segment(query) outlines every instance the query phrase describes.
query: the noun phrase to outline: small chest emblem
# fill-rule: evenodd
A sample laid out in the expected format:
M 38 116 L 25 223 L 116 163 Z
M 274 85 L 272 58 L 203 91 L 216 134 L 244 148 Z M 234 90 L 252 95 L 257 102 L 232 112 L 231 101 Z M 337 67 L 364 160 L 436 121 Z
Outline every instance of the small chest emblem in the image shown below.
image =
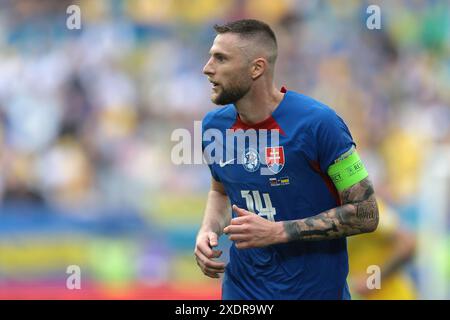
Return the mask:
M 266 147 L 265 152 L 265 158 L 267 166 L 272 172 L 276 174 L 280 172 L 283 168 L 285 163 L 285 159 L 284 150 L 283 146 L 277 146 L 275 147 Z
M 255 150 L 251 148 L 249 148 L 243 153 L 242 160 L 243 167 L 248 171 L 250 172 L 254 172 L 259 169 L 260 165 L 260 161 L 258 152 Z

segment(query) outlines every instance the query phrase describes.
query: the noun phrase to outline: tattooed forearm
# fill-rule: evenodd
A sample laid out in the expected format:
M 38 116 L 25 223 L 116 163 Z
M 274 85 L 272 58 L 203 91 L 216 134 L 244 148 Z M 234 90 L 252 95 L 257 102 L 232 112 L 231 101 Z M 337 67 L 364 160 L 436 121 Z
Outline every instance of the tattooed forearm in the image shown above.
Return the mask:
M 287 221 L 283 222 L 287 241 L 300 240 L 320 240 L 331 239 L 374 231 L 378 224 L 378 209 L 372 185 L 369 179 L 367 178 L 341 193 L 341 198 L 343 202 L 342 206 L 328 210 L 315 216 L 299 220 Z

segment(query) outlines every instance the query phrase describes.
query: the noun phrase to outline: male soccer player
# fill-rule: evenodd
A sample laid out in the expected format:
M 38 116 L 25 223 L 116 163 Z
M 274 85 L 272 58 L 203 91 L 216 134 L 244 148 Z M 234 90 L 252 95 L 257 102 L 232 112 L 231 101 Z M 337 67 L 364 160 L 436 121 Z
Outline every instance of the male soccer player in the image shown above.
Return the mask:
M 378 210 L 372 184 L 355 148 L 355 144 L 345 123 L 332 109 L 309 97 L 286 89 L 277 90 L 273 82 L 274 68 L 277 55 L 277 44 L 275 34 L 268 25 L 256 20 L 241 20 L 214 27 L 217 35 L 210 50 L 210 58 L 202 71 L 213 85 L 211 99 L 216 104 L 224 106 L 207 114 L 203 120 L 203 131 L 210 129 L 220 130 L 225 136 L 232 128 L 238 136 L 252 129 L 258 132 L 264 129 L 279 132 L 279 144 L 260 147 L 241 148 L 231 157 L 209 165 L 212 176 L 211 188 L 207 200 L 203 222 L 197 236 L 195 250 L 197 263 L 205 275 L 216 279 L 223 271 L 222 299 L 350 299 L 346 279 L 348 272 L 346 236 L 375 231 L 378 224 Z M 223 232 L 234 242 L 230 249 L 230 260 L 227 265 L 217 260 L 222 252 L 214 248 Z M 203 141 L 203 149 L 216 141 Z M 270 170 L 271 175 L 263 174 L 262 169 Z

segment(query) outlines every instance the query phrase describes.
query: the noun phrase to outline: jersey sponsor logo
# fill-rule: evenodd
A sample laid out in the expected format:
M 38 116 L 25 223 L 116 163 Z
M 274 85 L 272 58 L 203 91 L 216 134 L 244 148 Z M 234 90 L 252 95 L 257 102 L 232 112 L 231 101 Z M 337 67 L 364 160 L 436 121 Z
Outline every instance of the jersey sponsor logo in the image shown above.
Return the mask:
M 267 166 L 272 172 L 276 174 L 280 172 L 283 169 L 285 162 L 284 150 L 283 146 L 278 146 L 274 147 L 266 147 L 265 150 L 265 159 Z
M 254 149 L 251 148 L 244 150 L 242 158 L 242 162 L 244 169 L 250 172 L 254 172 L 258 170 L 260 166 L 260 161 L 258 152 Z
M 225 167 L 227 165 L 232 163 L 235 159 L 234 157 L 233 159 L 223 162 L 224 161 L 220 160 L 219 165 L 221 168 Z

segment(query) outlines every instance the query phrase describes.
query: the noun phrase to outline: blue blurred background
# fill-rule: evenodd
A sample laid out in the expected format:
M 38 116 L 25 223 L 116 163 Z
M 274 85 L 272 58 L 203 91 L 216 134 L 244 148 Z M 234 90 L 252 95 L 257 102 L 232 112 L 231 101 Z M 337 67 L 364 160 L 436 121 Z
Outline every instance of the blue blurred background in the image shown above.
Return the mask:
M 215 299 L 220 297 L 220 281 L 206 278 L 197 267 L 193 254 L 196 233 L 201 221 L 210 180 L 208 167 L 200 165 L 173 165 L 170 156 L 174 142 L 169 139 L 175 128 L 194 129 L 193 123 L 214 107 L 209 99 L 210 86 L 201 72 L 214 37 L 213 24 L 243 18 L 258 18 L 270 24 L 279 38 L 279 55 L 276 68 L 276 84 L 311 96 L 333 107 L 347 122 L 374 183 L 381 210 L 381 224 L 376 233 L 349 238 L 350 264 L 349 281 L 354 297 L 360 299 L 450 299 L 450 3 L 446 1 L 409 1 L 181 0 L 130 0 L 60 1 L 0 0 L 0 299 Z M 382 271 L 382 289 L 368 291 L 365 285 L 369 265 L 379 265 Z M 81 30 L 69 30 L 66 26 L 67 6 L 77 4 L 81 10 Z M 67 269 L 71 264 L 81 267 L 81 290 L 66 289 Z M 377 4 L 381 10 L 381 30 L 369 30 L 366 25 L 369 4 Z M 221 246 L 225 249 L 230 243 L 222 237 Z

